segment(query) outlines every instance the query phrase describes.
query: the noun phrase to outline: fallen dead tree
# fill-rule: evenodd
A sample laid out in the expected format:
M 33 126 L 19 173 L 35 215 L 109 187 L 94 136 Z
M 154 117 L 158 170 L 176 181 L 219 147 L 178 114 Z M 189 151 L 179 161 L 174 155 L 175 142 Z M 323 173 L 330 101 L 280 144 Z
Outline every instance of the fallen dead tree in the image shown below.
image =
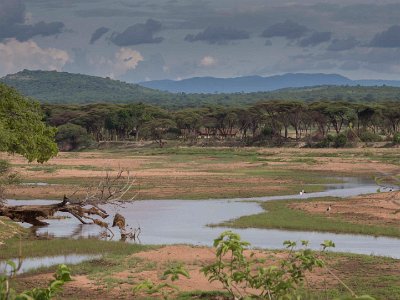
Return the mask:
M 89 186 L 81 190 L 76 190 L 70 197 L 65 195 L 62 201 L 58 203 L 46 205 L 16 205 L 12 206 L 8 205 L 3 202 L 0 203 L 0 216 L 4 216 L 14 221 L 28 223 L 34 226 L 45 226 L 49 224 L 44 221 L 50 218 L 59 212 L 67 213 L 79 220 L 83 224 L 95 224 L 107 230 L 113 237 L 113 233 L 110 229 L 110 224 L 106 222 L 106 218 L 109 217 L 109 213 L 100 206 L 105 204 L 110 205 L 120 206 L 127 201 L 133 201 L 136 196 L 128 197 L 128 194 L 131 190 L 136 180 L 130 176 L 129 172 L 125 172 L 121 170 L 113 177 L 108 171 L 98 184 Z M 130 236 L 136 239 L 140 229 L 134 229 L 131 235 L 129 231 L 122 215 L 117 214 L 121 221 L 117 224 L 122 237 Z M 77 194 L 84 195 L 78 198 Z

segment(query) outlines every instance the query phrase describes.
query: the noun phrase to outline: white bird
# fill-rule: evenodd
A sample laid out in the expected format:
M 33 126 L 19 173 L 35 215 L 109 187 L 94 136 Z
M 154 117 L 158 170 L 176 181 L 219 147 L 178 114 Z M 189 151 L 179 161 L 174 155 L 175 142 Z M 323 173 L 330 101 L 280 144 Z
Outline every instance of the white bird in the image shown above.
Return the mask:
M 331 210 L 331 206 L 330 204 L 326 210 L 328 212 L 332 211 Z

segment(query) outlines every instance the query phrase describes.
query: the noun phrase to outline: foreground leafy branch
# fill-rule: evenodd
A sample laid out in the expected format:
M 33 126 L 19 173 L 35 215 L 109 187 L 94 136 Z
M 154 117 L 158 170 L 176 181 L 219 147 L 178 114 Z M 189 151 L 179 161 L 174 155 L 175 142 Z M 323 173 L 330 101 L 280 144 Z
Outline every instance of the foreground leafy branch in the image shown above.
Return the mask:
M 279 264 L 267 266 L 263 264 L 266 261 L 255 257 L 254 252 L 247 256 L 244 254 L 250 245 L 248 242 L 242 241 L 239 235 L 230 231 L 226 231 L 213 241 L 216 249 L 216 261 L 209 265 L 203 267 L 201 271 L 205 274 L 210 282 L 216 281 L 220 282 L 233 299 L 264 299 L 273 300 L 294 299 L 299 300 L 308 298 L 303 298 L 301 293 L 305 278 L 306 273 L 312 271 L 316 268 L 325 268 L 329 274 L 334 275 L 327 267 L 324 261 L 316 256 L 315 252 L 307 248 L 309 242 L 305 241 L 301 241 L 302 249 L 297 249 L 297 242 L 285 241 L 284 244 L 288 251 L 287 257 L 281 260 Z M 369 296 L 363 296 L 359 297 L 347 286 L 339 279 L 339 282 L 345 286 L 350 292 L 353 297 L 341 299 L 355 299 L 374 300 Z M 336 246 L 330 241 L 324 241 L 321 245 L 323 251 L 328 248 Z
M 46 300 L 54 298 L 62 289 L 63 285 L 67 282 L 72 280 L 70 276 L 70 272 L 69 268 L 65 265 L 59 265 L 59 266 L 54 276 L 56 278 L 50 282 L 48 288 L 34 288 L 31 290 L 25 291 L 19 294 L 14 291 L 10 286 L 10 281 L 15 275 L 18 270 L 18 268 L 14 262 L 8 260 L 7 264 L 11 269 L 11 274 L 6 274 L 0 275 L 0 300 Z

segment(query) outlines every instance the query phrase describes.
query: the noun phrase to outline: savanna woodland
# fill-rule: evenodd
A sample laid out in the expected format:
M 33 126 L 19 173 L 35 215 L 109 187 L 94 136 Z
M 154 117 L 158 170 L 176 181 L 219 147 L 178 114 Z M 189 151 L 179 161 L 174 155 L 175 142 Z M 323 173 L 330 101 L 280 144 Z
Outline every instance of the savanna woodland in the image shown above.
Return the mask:
M 336 247 L 335 241 L 321 239 L 313 245 L 301 234 L 290 235 L 295 241 L 280 239 L 280 250 L 261 250 L 268 246 L 253 238 L 257 251 L 238 234 L 220 227 L 239 228 L 279 229 L 285 232 L 319 231 L 329 233 L 344 233 L 391 237 L 396 242 L 399 236 L 398 169 L 399 157 L 396 145 L 400 144 L 400 107 L 397 102 L 294 101 L 272 100 L 259 101 L 254 104 L 225 106 L 213 105 L 172 109 L 143 103 L 125 104 L 94 104 L 78 105 L 42 104 L 28 99 L 6 85 L 0 85 L 0 147 L 3 152 L 1 164 L 0 245 L 0 299 L 146 299 L 150 298 L 195 299 L 398 299 L 400 292 L 399 260 L 393 258 L 331 251 Z M 223 208 L 214 207 L 219 200 L 181 200 L 173 213 L 180 227 L 186 224 L 188 233 L 197 236 L 193 226 L 179 221 L 186 206 L 199 203 L 199 214 L 220 210 L 226 213 L 202 225 L 213 229 L 214 244 L 211 237 L 205 243 L 214 247 L 179 245 L 160 246 L 142 244 L 152 233 L 151 224 L 139 220 L 156 209 L 150 203 L 178 198 L 187 199 L 227 198 Z M 348 177 L 360 177 L 371 185 L 368 195 L 346 195 L 346 181 Z M 243 205 L 232 197 L 243 197 L 254 202 L 255 207 L 244 214 L 229 214 L 230 206 Z M 64 259 L 57 263 L 26 267 L 35 258 L 46 260 L 61 254 Z M 327 184 L 343 186 L 344 196 L 332 196 Z M 266 202 L 251 196 L 290 195 Z M 32 200 L 19 204 L 17 199 L 53 199 L 49 202 Z M 62 235 L 51 227 L 63 223 Z M 311 197 L 289 200 L 300 190 L 300 198 L 307 194 Z M 161 220 L 167 212 L 162 210 L 153 217 Z M 154 226 L 160 234 L 169 235 L 159 227 L 162 222 Z M 72 255 L 80 258 L 76 261 L 67 259 Z M 205 217 L 192 218 L 194 224 Z M 317 193 L 328 189 L 327 196 Z

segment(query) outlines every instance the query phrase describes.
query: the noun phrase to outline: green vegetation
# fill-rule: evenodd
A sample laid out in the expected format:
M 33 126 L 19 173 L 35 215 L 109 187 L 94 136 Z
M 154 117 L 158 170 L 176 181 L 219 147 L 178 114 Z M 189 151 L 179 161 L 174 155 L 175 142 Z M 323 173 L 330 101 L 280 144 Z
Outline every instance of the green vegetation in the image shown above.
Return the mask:
M 0 151 L 5 151 L 11 153 L 17 153 L 22 155 L 30 161 L 34 161 L 43 162 L 55 156 L 58 152 L 56 144 L 54 143 L 55 129 L 46 125 L 42 122 L 43 116 L 38 103 L 27 100 L 19 94 L 13 89 L 8 87 L 4 84 L 0 84 Z
M 66 150 L 78 150 L 82 148 L 86 147 L 90 145 L 92 140 L 91 136 L 89 135 L 84 127 L 74 124 L 68 123 L 58 127 L 58 130 L 55 138 L 57 143 L 61 146 L 61 150 L 65 151 Z
M 377 299 L 395 300 L 400 298 L 400 277 L 398 273 L 398 267 L 399 261 L 392 258 L 361 255 L 346 253 L 341 253 L 325 252 L 323 255 L 323 260 L 329 262 L 329 267 L 334 270 L 334 273 L 340 277 L 356 294 L 367 294 Z M 319 290 L 314 290 L 310 293 L 314 296 L 309 299 L 336 299 L 349 293 L 342 285 L 336 285 L 338 286 L 329 288 L 325 291 Z
M 158 284 L 153 283 L 150 279 L 148 279 L 134 286 L 132 290 L 133 290 L 134 295 L 141 291 L 145 291 L 149 295 L 161 294 L 164 299 L 168 299 L 168 297 L 180 289 L 176 286 L 167 282 L 165 282 Z M 190 279 L 190 275 L 182 264 L 179 265 L 173 266 L 169 268 L 164 272 L 163 276 L 163 280 L 169 279 L 173 282 L 179 280 L 179 277 L 182 276 Z
M 400 237 L 400 228 L 397 226 L 383 226 L 352 223 L 330 215 L 328 220 L 328 216 L 313 214 L 298 210 L 288 207 L 291 203 L 325 201 L 340 201 L 340 198 L 322 198 L 310 200 L 300 200 L 270 201 L 260 204 L 267 212 L 254 215 L 241 217 L 235 220 L 228 221 L 218 225 L 237 228 L 274 228 L 291 230 L 316 231 L 340 233 L 346 233 L 361 234 L 377 236 L 385 236 Z
M 0 245 L 6 240 L 10 239 L 14 236 L 18 234 L 24 234 L 26 233 L 26 229 L 24 229 L 16 223 L 5 217 L 0 217 Z
M 72 280 L 70 274 L 69 268 L 65 265 L 59 265 L 54 276 L 56 278 L 50 282 L 47 288 L 34 288 L 30 290 L 25 291 L 19 294 L 14 291 L 14 289 L 10 288 L 10 281 L 18 270 L 17 266 L 12 262 L 10 261 L 6 263 L 12 268 L 11 275 L 0 274 L 0 300 L 49 300 L 54 298 L 58 293 L 62 291 L 62 288 L 65 283 Z
M 86 75 L 52 71 L 33 71 L 25 70 L 21 72 L 4 77 L 0 81 L 15 88 L 24 95 L 48 103 L 94 103 L 109 102 L 120 103 L 139 102 L 162 103 L 165 96 L 170 94 L 150 89 L 134 84 L 130 84 L 108 78 L 104 78 Z
M 79 74 L 51 71 L 34 71 L 24 70 L 24 71 L 1 78 L 0 81 L 15 88 L 25 96 L 37 99 L 44 103 L 75 104 L 100 103 L 142 103 L 154 104 L 170 108 L 197 107 L 207 105 L 241 105 L 255 103 L 259 101 L 274 100 L 317 101 L 323 100 L 334 101 L 360 102 L 399 101 L 400 88 L 384 86 L 374 87 L 352 86 L 321 86 L 301 88 L 291 88 L 268 92 L 240 93 L 226 94 L 222 93 L 216 94 L 174 94 L 148 88 L 135 84 L 130 84 L 108 78 L 104 78 Z
M 161 147 L 165 145 L 164 140 L 175 141 L 179 144 L 210 146 L 276 146 L 293 145 L 303 141 L 305 147 L 344 147 L 353 146 L 361 141 L 370 142 L 386 140 L 389 145 L 399 131 L 400 107 L 397 102 L 387 102 L 367 104 L 339 102 L 316 101 L 308 103 L 292 101 L 280 101 L 272 100 L 241 107 L 233 106 L 226 107 L 214 105 L 170 111 L 157 106 L 142 103 L 125 105 L 110 104 L 70 105 L 43 105 L 47 123 L 52 126 L 58 126 L 61 132 L 74 132 L 73 137 L 60 139 L 60 147 L 68 142 L 70 150 L 76 148 L 76 140 L 85 140 L 89 134 L 95 142 L 112 142 L 153 140 Z
M 257 259 L 252 256 L 248 258 L 244 255 L 244 251 L 251 245 L 248 242 L 242 241 L 239 235 L 229 231 L 223 233 L 215 240 L 213 245 L 216 249 L 216 257 L 214 263 L 204 266 L 201 270 L 210 282 L 219 281 L 233 299 L 247 299 L 253 297 L 260 299 L 287 299 L 296 298 L 297 294 L 297 290 L 301 287 L 305 276 L 305 271 L 311 271 L 315 268 L 324 266 L 324 262 L 316 257 L 311 250 L 293 251 L 297 243 L 287 241 L 283 244 L 289 249 L 289 254 L 287 258 L 281 262 L 279 266 L 262 266 Z M 250 293 L 243 287 L 253 289 Z M 308 245 L 304 241 L 303 246 Z
M 22 246 L 22 251 L 21 255 L 24 257 L 31 257 L 50 256 L 72 254 L 100 254 L 111 253 L 115 255 L 126 255 L 152 248 L 152 247 L 126 243 L 113 241 L 104 241 L 96 239 L 80 239 L 76 240 L 64 239 L 59 239 L 43 240 L 24 238 L 21 240 L 15 237 L 5 241 L 5 245 L 2 246 L 0 254 L 0 259 L 6 259 L 15 258 Z

